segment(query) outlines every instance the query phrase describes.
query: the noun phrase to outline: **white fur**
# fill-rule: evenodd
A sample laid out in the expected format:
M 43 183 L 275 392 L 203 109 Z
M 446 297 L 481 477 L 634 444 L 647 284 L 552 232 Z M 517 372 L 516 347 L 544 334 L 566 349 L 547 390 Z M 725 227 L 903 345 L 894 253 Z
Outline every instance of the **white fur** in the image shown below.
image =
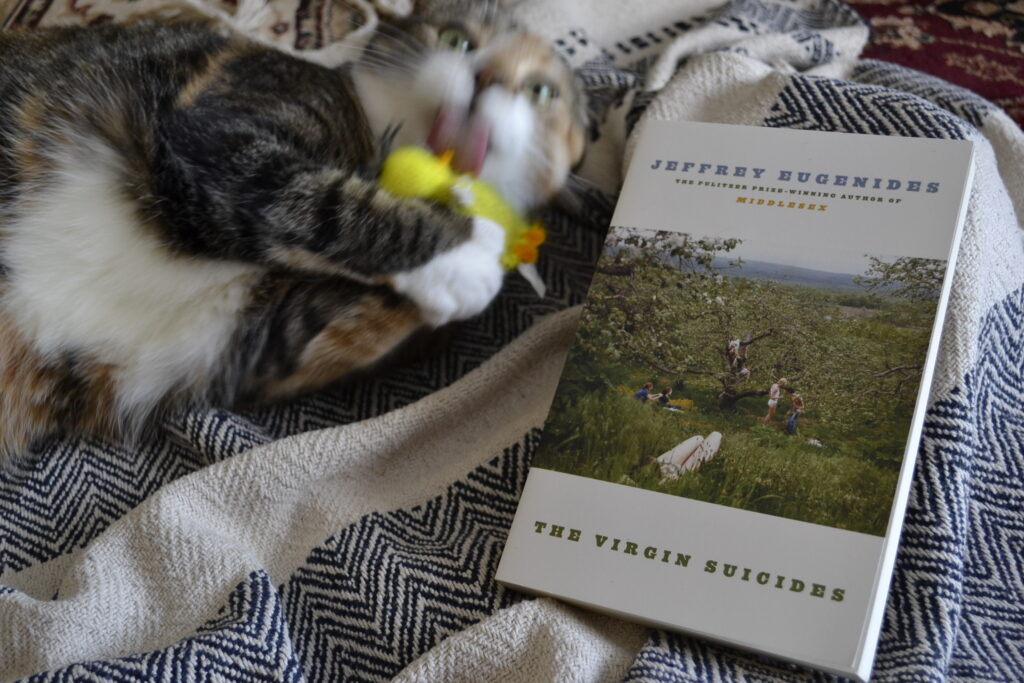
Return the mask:
M 483 311 L 500 290 L 505 272 L 499 261 L 505 247 L 506 236 L 503 228 L 489 220 L 478 217 L 474 219 L 472 237 L 456 247 L 437 256 L 424 265 L 407 272 L 397 274 L 394 278 L 395 289 L 412 299 L 420 308 L 428 323 L 439 326 L 451 321 L 469 318 Z
M 7 290 L 0 302 L 0 307 L 45 357 L 73 350 L 95 360 L 114 365 L 120 419 L 139 421 L 167 391 L 184 385 L 197 386 L 218 361 L 235 329 L 236 317 L 259 270 L 254 266 L 172 256 L 146 227 L 139 225 L 132 208 L 117 187 L 119 174 L 112 151 L 92 141 L 76 151 L 68 151 L 61 163 L 56 183 L 28 195 L 21 209 L 23 215 L 5 230 L 3 261 L 10 266 Z
M 460 207 L 468 207 L 472 205 L 474 201 L 474 193 L 471 184 L 471 179 L 467 176 L 461 176 L 452 186 L 450 192 L 454 199 Z
M 490 149 L 480 173 L 480 178 L 499 189 L 506 202 L 521 211 L 535 204 L 540 198 L 536 185 L 537 169 L 535 165 L 541 160 L 536 150 L 535 132 L 536 116 L 533 107 L 524 95 L 510 93 L 502 88 L 494 86 L 481 93 L 478 98 L 476 116 L 483 117 L 490 125 Z
M 401 125 L 394 145 L 423 145 L 440 108 L 467 108 L 474 94 L 475 70 L 488 59 L 486 52 L 468 55 L 442 51 L 433 53 L 416 67 L 410 80 L 357 69 L 354 75 L 359 98 L 372 128 L 378 137 L 390 126 Z M 476 218 L 472 238 L 467 242 L 436 257 L 421 267 L 394 277 L 395 288 L 410 297 L 422 310 L 427 322 L 438 326 L 454 320 L 466 319 L 481 312 L 496 295 L 502 284 L 504 270 L 499 261 L 505 246 L 505 230 L 487 220 Z M 483 118 L 490 130 L 489 150 L 479 176 L 497 189 L 511 206 L 523 211 L 537 203 L 542 191 L 537 185 L 539 165 L 546 162 L 535 141 L 536 114 L 528 98 L 495 85 L 479 93 L 472 116 Z M 523 273 L 540 294 L 544 288 L 534 269 Z M 463 204 L 472 198 L 459 196 Z
M 401 125 L 394 146 L 424 145 L 439 108 L 466 108 L 473 96 L 476 70 L 488 59 L 487 52 L 464 54 L 449 51 L 431 52 L 408 77 L 364 69 L 354 70 L 354 79 L 361 105 L 376 136 L 381 136 L 389 126 Z M 542 198 L 542 190 L 537 185 L 539 166 L 546 162 L 535 141 L 536 113 L 525 95 L 509 93 L 500 86 L 493 86 L 478 95 L 474 116 L 484 117 L 490 128 L 490 147 L 480 177 L 496 188 L 510 205 L 521 211 L 531 208 Z
M 407 76 L 396 76 L 371 70 L 354 69 L 353 76 L 360 103 L 376 136 L 380 137 L 389 126 L 402 125 L 395 140 L 395 146 L 424 144 L 440 106 L 467 107 L 473 95 L 474 79 L 470 60 L 454 52 L 431 52 L 420 64 L 415 65 L 415 72 Z

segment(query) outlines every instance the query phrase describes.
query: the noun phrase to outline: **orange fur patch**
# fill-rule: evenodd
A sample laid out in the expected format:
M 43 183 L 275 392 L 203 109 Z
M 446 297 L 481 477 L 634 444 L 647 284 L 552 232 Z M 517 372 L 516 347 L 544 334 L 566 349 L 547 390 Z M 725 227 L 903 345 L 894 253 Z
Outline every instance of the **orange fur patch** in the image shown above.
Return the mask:
M 585 143 L 584 122 L 578 93 L 570 70 L 559 59 L 543 39 L 530 33 L 520 32 L 491 53 L 488 62 L 479 77 L 484 83 L 496 83 L 513 93 L 519 92 L 527 81 L 537 78 L 549 82 L 559 94 L 547 107 L 537 110 L 537 119 L 539 123 L 540 149 L 547 150 L 550 164 L 543 172 L 540 183 L 546 190 L 548 198 L 554 196 L 564 185 L 566 176 L 574 165 L 582 159 Z
M 241 51 L 236 47 L 223 50 L 209 57 L 203 69 L 194 74 L 192 78 L 180 91 L 176 100 L 176 106 L 182 108 L 191 107 L 202 93 L 214 85 L 220 76 L 226 63 L 239 56 Z
M 290 376 L 269 386 L 263 398 L 269 401 L 318 390 L 338 381 L 350 373 L 373 364 L 393 350 L 424 322 L 418 310 L 411 302 L 396 306 L 384 306 L 378 297 L 367 297 L 352 311 L 334 321 L 310 341 L 303 352 L 298 369 Z
M 117 419 L 115 402 L 116 390 L 116 382 L 114 378 L 114 366 L 100 363 L 92 363 L 84 371 L 86 378 L 86 389 L 84 399 L 76 412 L 78 428 L 86 433 L 97 434 L 116 433 L 120 425 Z
M 84 376 L 69 377 L 68 369 L 46 363 L 24 338 L 7 317 L 0 315 L 0 456 L 15 454 L 25 450 L 34 440 L 62 429 L 95 434 L 110 433 L 115 427 L 114 404 L 114 383 L 111 367 L 97 363 L 78 369 Z
M 14 112 L 15 132 L 11 137 L 11 149 L 18 168 L 18 179 L 24 182 L 32 182 L 42 178 L 49 165 L 43 151 L 40 147 L 37 135 L 43 132 L 46 120 L 46 109 L 41 97 L 27 97 Z
M 6 317 L 0 316 L 0 453 L 13 454 L 26 448 L 34 438 L 57 428 L 57 415 L 53 405 L 56 381 L 45 369 L 41 358 L 33 351 Z

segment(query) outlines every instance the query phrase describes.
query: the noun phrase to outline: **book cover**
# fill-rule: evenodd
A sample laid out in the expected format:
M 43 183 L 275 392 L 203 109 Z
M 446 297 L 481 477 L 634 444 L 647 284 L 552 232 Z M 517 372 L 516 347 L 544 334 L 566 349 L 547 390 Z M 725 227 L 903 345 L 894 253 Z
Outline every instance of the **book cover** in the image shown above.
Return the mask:
M 498 580 L 507 585 L 865 680 L 870 673 L 909 490 L 972 172 L 972 143 L 682 122 L 651 122 L 640 134 L 605 245 L 498 570 Z

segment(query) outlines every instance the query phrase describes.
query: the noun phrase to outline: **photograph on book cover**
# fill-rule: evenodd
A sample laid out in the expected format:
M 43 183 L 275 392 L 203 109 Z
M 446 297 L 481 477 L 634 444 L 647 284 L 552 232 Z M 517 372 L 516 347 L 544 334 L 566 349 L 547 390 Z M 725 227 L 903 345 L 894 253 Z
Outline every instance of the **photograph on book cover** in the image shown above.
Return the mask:
M 906 446 L 946 265 L 945 260 L 843 251 L 819 255 L 815 268 L 807 268 L 777 249 L 767 258 L 762 239 L 737 239 L 614 226 L 606 242 L 534 466 L 752 511 L 884 537 Z M 783 230 L 767 239 L 789 241 L 794 254 L 800 252 L 799 241 Z
M 934 366 L 971 176 L 971 143 L 652 120 L 638 134 L 609 233 L 502 556 L 496 578 L 507 585 L 865 680 L 870 673 Z

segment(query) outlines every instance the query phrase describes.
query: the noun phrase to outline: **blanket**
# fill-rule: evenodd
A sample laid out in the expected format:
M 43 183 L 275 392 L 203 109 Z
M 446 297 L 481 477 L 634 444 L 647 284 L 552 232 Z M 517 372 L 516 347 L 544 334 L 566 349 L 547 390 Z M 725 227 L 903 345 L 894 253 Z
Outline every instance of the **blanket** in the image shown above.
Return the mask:
M 1024 348 L 1024 135 L 1001 110 L 970 92 L 896 65 L 857 58 L 869 34 L 865 22 L 839 0 L 646 0 L 575 3 L 522 0 L 514 6 L 522 21 L 547 37 L 578 72 L 590 97 L 592 146 L 581 172 L 581 211 L 547 215 L 551 236 L 539 268 L 549 290 L 541 301 L 520 278 L 510 277 L 494 306 L 462 327 L 453 343 L 430 358 L 281 406 L 248 413 L 200 409 L 168 419 L 133 447 L 84 439 L 49 441 L 0 478 L 0 680 L 403 680 L 407 681 L 832 680 L 830 676 L 675 633 L 659 631 L 504 589 L 492 578 L 548 408 L 637 131 L 652 119 L 686 119 L 832 131 L 973 139 L 977 171 L 917 468 L 874 673 L 875 681 L 1020 680 L 1024 677 Z M 318 48 L 372 25 L 376 13 L 407 13 L 412 3 L 393 0 L 332 5 L 324 0 L 279 0 L 255 12 L 210 5 L 239 29 L 292 51 Z M 119 21 L 138 13 L 164 12 L 158 0 L 7 0 L 0 15 L 6 29 L 50 24 Z

